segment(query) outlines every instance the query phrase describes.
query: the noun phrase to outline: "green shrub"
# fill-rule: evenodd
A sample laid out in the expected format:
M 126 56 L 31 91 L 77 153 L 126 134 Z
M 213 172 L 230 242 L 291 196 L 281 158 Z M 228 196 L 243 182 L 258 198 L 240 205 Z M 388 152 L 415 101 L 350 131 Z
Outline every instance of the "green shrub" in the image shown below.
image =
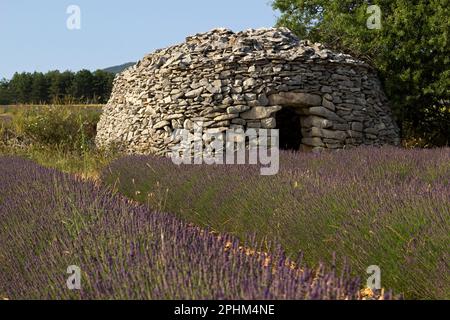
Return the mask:
M 12 126 L 14 131 L 18 134 L 20 134 L 32 139 L 37 145 L 52 146 L 57 146 L 62 149 L 72 151 L 84 152 L 93 145 L 96 133 L 96 127 L 100 114 L 99 109 L 88 107 L 75 108 L 71 106 L 39 106 L 26 109 L 15 114 Z
M 87 177 L 96 177 L 99 170 L 117 156 L 111 151 L 96 150 L 94 143 L 97 123 L 101 112 L 101 106 L 91 105 L 75 105 L 65 106 L 61 105 L 45 106 L 26 106 L 14 106 L 2 107 L 4 115 L 0 115 L 0 155 L 17 155 L 31 159 L 44 166 L 56 168 L 65 172 L 78 174 Z M 1 116 L 8 117 L 9 121 L 2 121 Z

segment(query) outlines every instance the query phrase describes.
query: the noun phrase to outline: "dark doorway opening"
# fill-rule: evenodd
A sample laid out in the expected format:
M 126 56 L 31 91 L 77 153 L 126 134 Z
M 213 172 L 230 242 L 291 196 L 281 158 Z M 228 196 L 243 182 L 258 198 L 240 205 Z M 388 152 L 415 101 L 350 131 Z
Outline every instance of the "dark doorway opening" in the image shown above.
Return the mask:
M 280 148 L 282 150 L 299 150 L 301 145 L 302 136 L 301 129 L 300 115 L 296 112 L 294 108 L 285 107 L 276 114 L 276 123 L 279 130 Z

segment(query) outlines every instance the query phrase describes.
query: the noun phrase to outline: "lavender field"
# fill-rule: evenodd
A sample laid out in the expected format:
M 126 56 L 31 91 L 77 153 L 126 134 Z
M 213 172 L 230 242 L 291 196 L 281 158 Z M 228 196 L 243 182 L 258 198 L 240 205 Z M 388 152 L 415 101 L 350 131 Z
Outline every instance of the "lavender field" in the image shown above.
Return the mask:
M 298 259 L 289 259 L 276 242 L 271 245 L 254 240 L 239 243 L 236 237 L 199 228 L 168 213 L 161 213 L 135 203 L 98 184 L 83 181 L 55 170 L 42 167 L 28 160 L 9 156 L 0 158 L 0 284 L 0 299 L 228 299 L 360 299 L 363 283 L 351 275 L 348 267 L 338 269 L 331 264 L 309 269 Z M 126 164 L 133 163 L 137 172 L 145 173 L 146 163 L 159 167 L 162 179 L 175 169 L 165 161 L 148 158 L 127 158 L 117 162 L 111 168 L 124 169 Z M 79 266 L 82 272 L 82 291 L 70 291 L 66 286 L 66 268 L 71 265 Z M 185 195 L 188 202 L 198 196 L 196 184 L 192 183 L 191 187 L 179 192 Z M 209 183 L 212 176 L 204 175 L 204 182 Z M 382 299 L 393 298 L 387 290 Z M 216 175 L 220 180 L 228 168 Z M 304 244 L 301 235 L 292 235 Z M 429 219 L 443 219 L 437 211 L 436 216 Z M 210 201 L 219 201 L 214 196 L 212 191 Z M 269 213 L 261 211 L 260 219 Z M 274 219 L 271 225 L 284 221 Z M 251 221 L 243 221 L 243 226 L 247 226 Z M 247 219 L 253 219 L 259 215 L 254 214 Z M 445 230 L 444 221 L 438 221 Z M 435 235 L 443 236 L 437 229 Z M 243 214 L 252 208 L 244 208 Z M 205 206 L 214 203 L 205 201 Z
M 119 159 L 104 170 L 102 179 L 116 190 L 150 208 L 174 213 L 184 221 L 219 232 L 225 232 L 245 241 L 255 236 L 259 243 L 275 242 L 280 244 L 290 257 L 302 250 L 306 264 L 315 265 L 321 260 L 331 265 L 334 253 L 349 260 L 354 275 L 364 277 L 367 266 L 378 265 L 382 272 L 382 286 L 403 294 L 408 299 L 449 299 L 450 285 L 449 251 L 450 229 L 450 149 L 412 150 L 386 147 L 382 148 L 362 148 L 318 155 L 286 152 L 281 155 L 280 173 L 272 177 L 259 176 L 259 169 L 253 166 L 174 166 L 170 160 L 144 156 L 132 156 Z

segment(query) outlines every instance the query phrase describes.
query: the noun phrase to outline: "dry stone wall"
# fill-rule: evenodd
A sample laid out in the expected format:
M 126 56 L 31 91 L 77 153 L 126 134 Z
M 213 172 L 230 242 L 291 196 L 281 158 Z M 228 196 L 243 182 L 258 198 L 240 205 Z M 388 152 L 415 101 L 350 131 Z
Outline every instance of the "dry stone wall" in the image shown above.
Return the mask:
M 193 129 L 195 123 L 200 121 L 205 128 L 214 128 L 219 132 L 231 128 L 278 128 L 281 132 L 293 129 L 277 123 L 277 113 L 286 108 L 293 110 L 298 117 L 300 147 L 305 150 L 335 149 L 363 145 L 399 144 L 399 132 L 376 74 L 368 65 L 347 55 L 333 52 L 318 44 L 301 41 L 286 28 L 249 30 L 237 33 L 225 29 L 216 29 L 206 33 L 188 37 L 184 43 L 154 52 L 116 77 L 111 98 L 105 107 L 99 123 L 96 142 L 99 147 L 115 147 L 130 153 L 149 153 L 166 156 L 177 142 L 173 140 L 172 134 L 175 129 Z

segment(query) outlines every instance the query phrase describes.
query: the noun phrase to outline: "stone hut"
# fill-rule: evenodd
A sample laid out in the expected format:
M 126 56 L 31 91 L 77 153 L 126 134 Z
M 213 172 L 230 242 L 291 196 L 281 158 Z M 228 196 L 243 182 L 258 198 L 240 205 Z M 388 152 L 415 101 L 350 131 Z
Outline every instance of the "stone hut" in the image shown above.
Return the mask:
M 251 30 L 235 33 L 226 29 L 216 29 L 209 32 L 188 37 L 184 43 L 154 52 L 117 76 L 115 80 L 111 98 L 104 108 L 98 127 L 96 142 L 99 147 L 115 147 L 130 153 L 167 155 L 175 144 L 172 133 L 177 129 L 193 130 L 194 122 L 201 122 L 205 128 L 215 128 L 219 131 L 231 128 L 276 128 L 280 130 L 280 147 L 286 149 L 314 150 L 347 148 L 362 145 L 400 144 L 399 131 L 376 73 L 365 63 L 345 54 L 332 52 L 321 45 L 299 40 L 288 28 Z

